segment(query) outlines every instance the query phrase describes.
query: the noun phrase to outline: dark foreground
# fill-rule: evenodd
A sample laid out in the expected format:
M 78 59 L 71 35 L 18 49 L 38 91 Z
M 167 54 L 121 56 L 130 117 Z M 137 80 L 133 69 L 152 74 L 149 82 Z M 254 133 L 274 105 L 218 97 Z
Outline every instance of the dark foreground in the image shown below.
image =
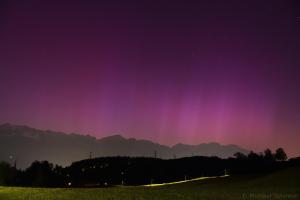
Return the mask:
M 300 167 L 293 167 L 291 168 L 282 170 L 266 175 L 237 175 L 228 177 L 194 181 L 190 182 L 154 187 L 138 186 L 128 187 L 130 186 L 93 189 L 81 189 L 77 188 L 73 189 L 48 189 L 30 188 L 8 187 L 0 187 L 0 199 L 7 200 L 71 200 L 75 199 L 92 200 L 132 200 L 150 200 L 159 199 L 163 200 L 180 199 L 189 199 L 193 200 L 202 199 L 272 199 L 300 199 Z

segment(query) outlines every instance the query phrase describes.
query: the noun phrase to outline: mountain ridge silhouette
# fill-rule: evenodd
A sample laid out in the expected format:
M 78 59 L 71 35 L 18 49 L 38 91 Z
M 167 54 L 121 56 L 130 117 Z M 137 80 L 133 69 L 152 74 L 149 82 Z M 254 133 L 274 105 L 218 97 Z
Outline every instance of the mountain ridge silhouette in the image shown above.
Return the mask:
M 152 157 L 156 156 L 165 159 L 178 158 L 192 156 L 217 156 L 223 158 L 232 157 L 237 152 L 248 153 L 248 150 L 233 144 L 223 145 L 215 142 L 192 145 L 179 143 L 172 146 L 163 145 L 149 140 L 130 138 L 126 138 L 119 134 L 98 138 L 88 135 L 84 135 L 73 133 L 67 134 L 59 131 L 41 130 L 22 125 L 13 125 L 8 123 L 0 125 L 0 161 L 6 161 L 12 164 L 16 162 L 18 168 L 27 168 L 34 160 L 47 160 L 50 162 L 64 166 L 69 165 L 73 162 L 84 159 L 89 158 L 89 156 L 96 157 L 115 156 L 148 157 Z

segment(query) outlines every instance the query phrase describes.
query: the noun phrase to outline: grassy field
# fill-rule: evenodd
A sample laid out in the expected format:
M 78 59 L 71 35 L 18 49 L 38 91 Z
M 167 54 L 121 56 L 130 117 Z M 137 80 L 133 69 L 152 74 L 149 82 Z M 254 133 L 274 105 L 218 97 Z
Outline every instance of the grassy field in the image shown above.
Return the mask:
M 202 199 L 209 199 L 213 200 L 218 199 L 231 199 L 229 200 L 239 199 L 300 199 L 300 168 L 293 168 L 263 176 L 232 176 L 228 177 L 203 180 L 198 180 L 190 182 L 153 187 L 137 186 L 139 187 L 120 187 L 93 189 L 51 189 L 29 188 L 7 187 L 0 187 L 0 200 L 75 200 L 77 199 L 88 200 L 153 200 L 157 199 L 164 200 L 189 199 L 193 200 Z

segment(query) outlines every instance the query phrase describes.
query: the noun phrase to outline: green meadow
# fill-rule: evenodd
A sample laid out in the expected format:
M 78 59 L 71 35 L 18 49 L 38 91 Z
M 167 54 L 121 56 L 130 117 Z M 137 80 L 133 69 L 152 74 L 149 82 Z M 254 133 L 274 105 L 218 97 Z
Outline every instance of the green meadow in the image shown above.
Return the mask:
M 113 187 L 109 188 L 85 189 L 56 189 L 34 188 L 6 187 L 0 187 L 0 200 L 74 200 L 78 199 L 87 200 L 154 200 L 166 200 L 187 199 L 194 200 L 209 199 L 213 200 L 218 199 L 228 199 L 232 200 L 237 199 L 300 199 L 300 167 L 294 168 L 296 167 L 287 169 L 266 175 L 250 175 L 232 176 L 200 180 L 198 180 L 182 183 L 166 185 L 161 185 L 153 187 L 139 186 L 132 187 L 128 186 Z

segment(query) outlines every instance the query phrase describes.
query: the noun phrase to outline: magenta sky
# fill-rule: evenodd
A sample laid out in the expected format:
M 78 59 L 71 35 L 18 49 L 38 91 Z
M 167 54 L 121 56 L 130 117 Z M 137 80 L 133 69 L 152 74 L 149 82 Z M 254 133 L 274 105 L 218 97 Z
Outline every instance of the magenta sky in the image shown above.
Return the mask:
M 261 151 L 268 147 L 272 148 L 283 147 L 290 156 L 300 156 L 300 12 L 300 2 L 287 0 L 277 1 L 200 1 L 113 1 L 79 1 L 71 4 L 64 1 L 1 1 L 0 6 L 0 123 L 23 124 L 38 128 L 88 134 L 100 137 L 118 133 L 128 137 L 148 139 L 164 144 L 171 145 L 181 142 L 193 144 L 207 142 L 233 143 L 257 151 Z

